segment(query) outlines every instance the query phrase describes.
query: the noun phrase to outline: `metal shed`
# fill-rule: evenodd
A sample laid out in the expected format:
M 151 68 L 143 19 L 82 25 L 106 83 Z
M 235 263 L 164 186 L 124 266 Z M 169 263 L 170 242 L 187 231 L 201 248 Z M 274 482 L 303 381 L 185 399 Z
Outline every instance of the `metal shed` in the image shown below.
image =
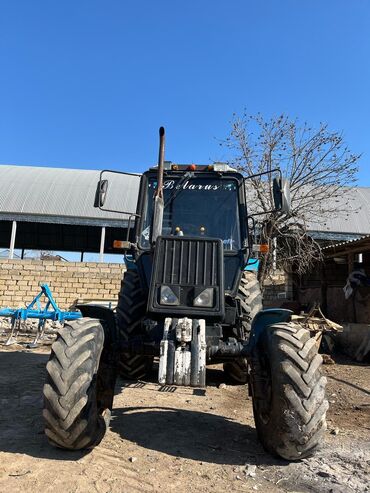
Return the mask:
M 100 171 L 60 168 L 5 165 L 0 165 L 0 248 L 10 249 L 10 255 L 14 255 L 14 248 L 24 249 L 73 251 L 118 253 L 112 246 L 114 239 L 124 239 L 127 228 L 128 215 L 101 211 L 93 207 L 96 189 Z M 370 233 L 370 188 L 362 187 L 350 188 L 347 198 L 343 198 L 343 203 L 334 204 L 334 209 L 346 211 L 321 222 L 312 221 L 307 225 L 311 235 L 321 241 L 327 242 L 352 240 Z M 135 212 L 140 179 L 139 175 L 123 175 L 115 174 L 109 185 L 110 208 Z
M 124 239 L 127 228 L 128 215 L 102 211 L 94 207 L 94 200 L 100 171 L 41 167 L 0 165 L 0 248 L 9 248 L 11 259 L 14 253 L 14 248 L 24 249 L 96 252 L 119 253 L 112 250 L 113 239 Z M 140 178 L 139 175 L 116 175 L 110 186 L 109 194 L 115 209 L 135 212 Z
M 331 199 L 330 208 L 339 212 L 333 214 L 324 221 L 316 222 L 313 220 L 309 222 L 308 229 L 313 237 L 320 240 L 345 241 L 356 239 L 365 235 L 370 234 L 370 187 L 351 187 L 350 189 L 344 188 L 345 193 L 342 197 L 335 200 Z

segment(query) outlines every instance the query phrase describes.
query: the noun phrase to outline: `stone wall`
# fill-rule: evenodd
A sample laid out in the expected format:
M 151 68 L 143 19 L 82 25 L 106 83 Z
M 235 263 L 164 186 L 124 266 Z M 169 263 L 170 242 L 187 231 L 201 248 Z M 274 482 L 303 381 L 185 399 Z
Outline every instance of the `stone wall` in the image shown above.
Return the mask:
M 68 262 L 45 260 L 16 260 L 0 259 L 0 307 L 23 307 L 31 302 L 33 298 L 39 291 L 40 283 L 47 283 L 51 289 L 52 293 L 61 309 L 69 309 L 78 300 L 98 299 L 103 300 L 117 300 L 124 269 L 124 264 L 109 263 Z
M 289 301 L 293 299 L 293 285 L 291 281 L 291 277 L 283 271 L 278 271 L 278 270 L 273 273 L 266 279 L 264 283 L 263 296 L 263 303 L 265 308 L 279 307 L 285 302 Z

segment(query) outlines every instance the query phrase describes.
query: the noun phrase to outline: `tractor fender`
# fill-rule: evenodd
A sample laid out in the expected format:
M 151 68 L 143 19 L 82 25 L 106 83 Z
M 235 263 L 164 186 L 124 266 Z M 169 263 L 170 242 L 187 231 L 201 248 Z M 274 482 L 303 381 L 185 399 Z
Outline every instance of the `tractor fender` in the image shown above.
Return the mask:
M 116 322 L 115 313 L 109 308 L 99 305 L 84 305 L 76 305 L 76 308 L 81 311 L 83 317 L 88 317 L 98 319 L 102 322 L 105 334 L 106 341 L 112 343 L 116 342 L 116 332 L 117 334 L 116 326 Z
M 290 310 L 279 308 L 272 308 L 259 311 L 254 318 L 252 322 L 251 329 L 251 333 L 248 346 L 248 351 L 250 355 L 258 342 L 260 336 L 266 328 L 274 324 L 283 322 L 287 322 L 291 320 L 291 316 L 293 312 Z

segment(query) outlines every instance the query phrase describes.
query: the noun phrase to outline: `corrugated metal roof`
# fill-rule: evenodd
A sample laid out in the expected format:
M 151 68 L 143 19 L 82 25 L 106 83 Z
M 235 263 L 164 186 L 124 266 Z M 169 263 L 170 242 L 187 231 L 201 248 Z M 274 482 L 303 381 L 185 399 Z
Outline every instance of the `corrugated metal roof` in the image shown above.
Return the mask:
M 100 170 L 86 170 L 22 166 L 0 165 L 0 218 L 7 219 L 13 216 L 21 216 L 30 220 L 43 222 L 52 220 L 68 223 L 110 225 L 127 219 L 127 215 L 107 212 L 94 208 L 94 201 Z M 135 212 L 140 180 L 140 176 L 115 174 L 109 185 L 109 206 L 113 209 Z
M 344 194 L 343 198 L 337 198 L 335 204 L 330 204 L 330 206 L 334 205 L 333 209 L 338 210 L 338 215 L 333 213 L 331 217 L 321 223 L 312 221 L 308 225 L 308 230 L 311 231 L 346 233 L 362 235 L 366 235 L 370 233 L 370 188 L 366 187 L 353 187 L 348 191 L 348 195 Z M 344 213 L 339 211 L 345 209 L 347 210 Z
M 58 168 L 0 165 L 0 219 L 13 219 L 46 222 L 53 220 L 68 223 L 105 225 L 122 225 L 122 219 L 128 219 L 125 215 L 100 211 L 93 207 L 96 189 L 100 171 L 96 170 L 64 169 Z M 360 187 L 354 187 L 348 192 L 349 204 L 345 205 L 348 199 L 344 197 L 337 202 L 333 208 L 338 210 L 346 208 L 346 212 L 330 218 L 322 222 L 311 221 L 308 225 L 309 231 L 315 232 L 330 233 L 332 238 L 337 233 L 339 238 L 342 234 L 356 235 L 366 235 L 370 233 L 370 188 Z M 113 179 L 109 179 L 109 208 L 135 212 L 139 186 L 140 176 L 115 174 Z
M 361 245 L 361 244 L 367 242 L 363 240 L 368 240 L 370 239 L 370 235 L 364 235 L 360 237 L 355 239 L 354 239 L 337 243 L 329 245 L 322 247 L 322 250 L 329 250 L 333 249 L 333 250 L 348 246 L 348 245 L 353 246 Z

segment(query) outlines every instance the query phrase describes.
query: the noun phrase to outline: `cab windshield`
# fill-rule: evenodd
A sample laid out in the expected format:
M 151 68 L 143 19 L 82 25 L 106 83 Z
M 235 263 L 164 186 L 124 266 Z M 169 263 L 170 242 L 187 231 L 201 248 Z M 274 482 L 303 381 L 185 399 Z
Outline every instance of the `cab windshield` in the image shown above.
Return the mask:
M 190 177 L 186 179 L 169 179 L 164 181 L 164 201 L 165 205 L 162 230 L 162 235 L 201 236 L 223 239 L 224 250 L 237 250 L 241 249 L 240 232 L 240 224 L 238 202 L 238 181 L 233 179 Z M 149 247 L 150 232 L 153 210 L 153 198 L 157 185 L 157 178 L 150 178 L 148 184 L 148 193 L 146 209 L 144 213 L 142 231 L 140 237 L 140 244 L 144 249 Z

